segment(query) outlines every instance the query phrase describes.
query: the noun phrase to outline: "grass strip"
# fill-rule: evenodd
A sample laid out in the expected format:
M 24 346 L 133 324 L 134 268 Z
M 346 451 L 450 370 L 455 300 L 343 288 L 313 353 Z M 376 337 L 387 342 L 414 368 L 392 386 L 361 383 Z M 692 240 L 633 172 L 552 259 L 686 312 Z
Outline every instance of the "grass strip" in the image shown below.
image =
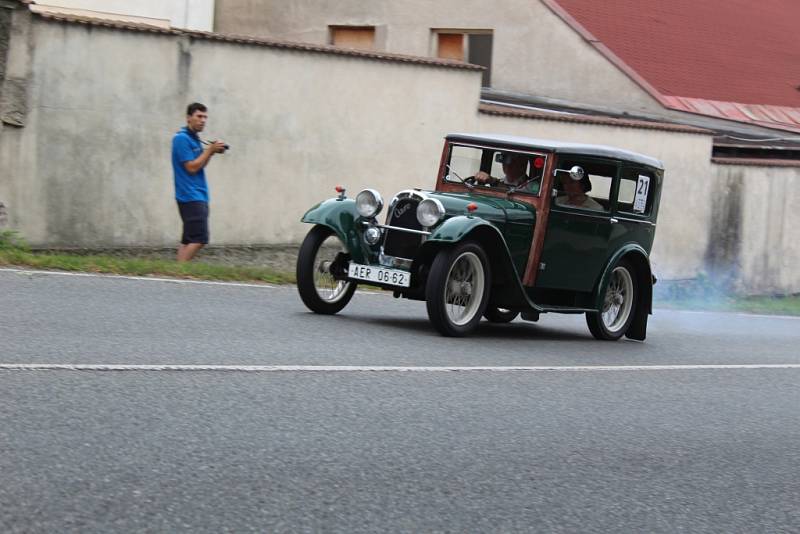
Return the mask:
M 0 266 L 10 266 L 27 267 L 45 270 L 75 271 L 136 276 L 162 276 L 206 280 L 253 282 L 263 282 L 273 284 L 288 284 L 296 282 L 294 273 L 277 271 L 272 269 L 260 267 L 218 265 L 203 263 L 199 261 L 183 263 L 165 260 L 134 258 L 121 258 L 101 255 L 87 256 L 58 253 L 34 252 L 17 248 L 0 248 Z

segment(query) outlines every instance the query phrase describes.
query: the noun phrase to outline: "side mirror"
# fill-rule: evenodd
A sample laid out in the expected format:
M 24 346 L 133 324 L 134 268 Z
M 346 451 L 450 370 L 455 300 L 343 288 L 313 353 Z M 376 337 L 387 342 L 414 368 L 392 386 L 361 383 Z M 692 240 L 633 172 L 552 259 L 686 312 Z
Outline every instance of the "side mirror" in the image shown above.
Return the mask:
M 573 166 L 569 172 L 570 177 L 575 181 L 579 181 L 583 179 L 585 175 L 585 172 L 583 168 L 579 166 Z
M 556 175 L 559 173 L 569 173 L 570 178 L 575 181 L 581 181 L 585 176 L 585 172 L 583 168 L 579 166 L 573 166 L 569 171 L 562 169 L 556 169 L 553 174 Z

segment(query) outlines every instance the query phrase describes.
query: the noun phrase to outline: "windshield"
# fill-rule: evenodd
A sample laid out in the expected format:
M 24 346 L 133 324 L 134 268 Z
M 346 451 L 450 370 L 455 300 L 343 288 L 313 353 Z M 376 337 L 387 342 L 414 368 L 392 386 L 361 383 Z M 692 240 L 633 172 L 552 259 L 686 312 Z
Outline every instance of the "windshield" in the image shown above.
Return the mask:
M 463 181 L 481 187 L 492 188 L 534 195 L 538 195 L 540 191 L 541 179 L 546 163 L 547 155 L 530 152 L 458 145 L 451 145 L 445 176 L 446 181 L 459 183 Z

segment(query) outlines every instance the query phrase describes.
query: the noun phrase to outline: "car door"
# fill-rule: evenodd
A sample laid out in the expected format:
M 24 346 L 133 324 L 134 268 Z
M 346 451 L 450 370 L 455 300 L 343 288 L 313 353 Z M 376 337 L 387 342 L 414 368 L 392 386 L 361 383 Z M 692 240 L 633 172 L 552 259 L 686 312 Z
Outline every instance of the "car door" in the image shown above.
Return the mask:
M 591 292 L 605 265 L 612 232 L 611 201 L 620 165 L 614 161 L 595 158 L 560 157 L 556 167 L 547 232 L 544 240 L 536 286 L 543 289 L 555 289 L 585 292 Z M 576 165 L 585 170 L 585 180 L 590 187 L 587 191 L 583 184 L 584 196 L 589 198 L 593 207 L 587 207 L 573 203 L 581 201 L 569 197 L 564 190 L 570 188 L 569 170 Z
M 652 169 L 632 164 L 623 164 L 613 210 L 613 221 L 616 221 L 610 245 L 613 252 L 628 243 L 637 243 L 649 253 L 653 243 L 655 231 L 655 225 L 652 221 L 652 217 L 660 175 Z

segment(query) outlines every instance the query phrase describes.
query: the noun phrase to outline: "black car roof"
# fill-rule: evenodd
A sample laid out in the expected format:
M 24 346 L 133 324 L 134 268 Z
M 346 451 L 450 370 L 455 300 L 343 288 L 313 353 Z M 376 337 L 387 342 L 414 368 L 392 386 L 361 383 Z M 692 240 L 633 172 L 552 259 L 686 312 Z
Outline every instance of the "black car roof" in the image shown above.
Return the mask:
M 475 144 L 497 144 L 522 149 L 542 149 L 562 154 L 584 155 L 605 157 L 637 163 L 664 170 L 662 162 L 654 158 L 638 153 L 609 146 L 577 143 L 570 143 L 558 141 L 517 136 L 494 134 L 451 133 L 446 136 L 446 140 L 467 142 Z

